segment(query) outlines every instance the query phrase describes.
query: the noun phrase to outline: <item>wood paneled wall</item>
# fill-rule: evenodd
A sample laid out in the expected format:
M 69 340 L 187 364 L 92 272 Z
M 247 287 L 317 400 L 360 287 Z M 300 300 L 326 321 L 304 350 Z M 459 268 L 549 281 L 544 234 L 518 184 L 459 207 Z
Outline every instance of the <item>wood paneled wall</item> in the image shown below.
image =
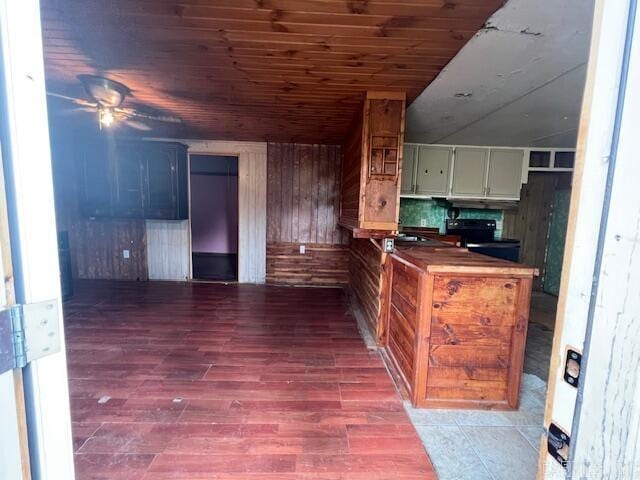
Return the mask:
M 351 289 L 356 298 L 370 328 L 376 339 L 380 338 L 379 326 L 380 328 L 381 297 L 383 277 L 383 264 L 386 254 L 370 239 L 352 239 L 350 248 L 349 269 L 349 281 Z
M 555 189 L 558 179 L 558 175 L 545 173 L 530 173 L 527 185 L 523 185 L 517 211 L 513 212 L 508 211 L 504 213 L 503 230 L 503 237 L 517 239 L 521 241 L 519 261 L 527 265 L 538 268 L 541 274 L 533 279 L 533 290 L 542 290 L 544 275 L 545 255 L 547 239 Z
M 70 228 L 70 246 L 75 277 L 85 279 L 148 280 L 145 231 L 145 220 L 121 219 L 77 219 Z M 123 250 L 129 250 L 129 258 L 124 258 Z
M 268 147 L 267 190 L 267 281 L 272 283 L 325 285 L 330 284 L 346 284 L 348 279 L 348 232 L 338 226 L 340 199 L 340 175 L 342 156 L 340 146 L 330 145 L 287 144 L 269 143 Z M 306 250 L 304 254 L 299 253 L 302 243 Z
M 338 227 L 338 222 L 340 203 L 340 174 L 342 157 L 340 146 L 328 145 L 290 144 L 268 143 L 267 192 L 268 203 L 267 214 L 267 243 L 290 243 L 345 244 L 348 233 Z
M 339 221 L 343 225 L 356 229 L 359 225 L 359 213 L 361 190 L 362 158 L 362 151 L 363 113 L 361 110 L 354 120 L 352 125 L 349 130 L 349 135 L 344 145 L 344 153 L 343 166 L 341 176 L 341 209 Z
M 92 220 L 82 217 L 79 210 L 78 183 L 78 171 L 76 163 L 78 145 L 88 139 L 92 134 L 87 131 L 64 131 L 52 129 L 51 143 L 57 227 L 58 231 L 69 231 L 69 238 L 73 277 L 87 279 L 143 280 L 148 279 L 145 224 L 144 220 L 128 219 L 98 219 Z M 124 258 L 122 250 L 129 250 L 129 259 Z
M 279 284 L 338 285 L 346 285 L 349 281 L 348 271 L 349 257 L 349 247 L 345 245 L 317 244 L 305 244 L 306 254 L 299 254 L 299 244 L 284 243 L 272 244 L 267 245 L 267 282 Z

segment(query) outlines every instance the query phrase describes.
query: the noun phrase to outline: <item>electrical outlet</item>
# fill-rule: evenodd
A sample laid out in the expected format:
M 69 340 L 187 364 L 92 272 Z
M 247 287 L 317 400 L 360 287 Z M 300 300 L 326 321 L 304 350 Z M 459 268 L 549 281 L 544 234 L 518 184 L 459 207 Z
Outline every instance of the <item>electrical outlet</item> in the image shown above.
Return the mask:
M 299 249 L 300 254 L 304 254 L 306 253 L 306 249 L 305 245 L 301 245 L 300 244 Z
M 129 259 L 130 257 L 130 251 L 128 250 L 123 250 L 122 252 L 124 260 L 125 259 Z
M 427 225 L 427 219 L 423 218 L 421 218 L 420 222 L 420 226 L 422 227 L 426 227 Z

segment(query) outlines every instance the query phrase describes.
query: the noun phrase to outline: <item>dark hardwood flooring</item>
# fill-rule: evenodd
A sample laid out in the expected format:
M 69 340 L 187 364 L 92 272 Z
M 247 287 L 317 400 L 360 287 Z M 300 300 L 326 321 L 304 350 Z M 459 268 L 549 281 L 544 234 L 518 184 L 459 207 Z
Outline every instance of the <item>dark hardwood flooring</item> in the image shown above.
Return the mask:
M 65 314 L 77 480 L 259 479 L 390 480 L 436 479 L 432 466 L 378 355 L 365 349 L 343 290 L 208 284 L 88 281 L 77 283 L 73 299 L 65 304 Z

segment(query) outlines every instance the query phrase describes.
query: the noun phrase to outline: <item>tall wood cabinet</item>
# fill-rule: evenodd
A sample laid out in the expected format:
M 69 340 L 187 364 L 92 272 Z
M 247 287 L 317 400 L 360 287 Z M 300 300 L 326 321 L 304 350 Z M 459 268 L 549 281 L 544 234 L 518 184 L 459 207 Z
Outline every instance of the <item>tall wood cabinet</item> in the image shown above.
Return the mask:
M 389 92 L 368 92 L 361 113 L 354 123 L 344 147 L 344 159 L 342 169 L 342 181 L 340 225 L 353 231 L 356 237 L 377 236 L 397 232 L 398 226 L 400 183 L 402 167 L 405 107 L 405 94 Z
M 173 142 L 111 141 L 106 139 L 101 142 L 83 146 L 79 155 L 80 208 L 83 215 L 89 217 L 134 218 L 179 220 L 188 218 L 188 191 L 187 146 Z

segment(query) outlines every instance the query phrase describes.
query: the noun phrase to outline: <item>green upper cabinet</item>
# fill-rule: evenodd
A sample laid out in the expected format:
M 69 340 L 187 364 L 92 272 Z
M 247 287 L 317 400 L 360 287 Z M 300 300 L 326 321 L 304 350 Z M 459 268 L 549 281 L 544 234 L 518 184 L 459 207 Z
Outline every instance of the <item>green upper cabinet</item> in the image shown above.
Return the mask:
M 453 175 L 452 188 L 451 195 L 455 197 L 484 197 L 486 190 L 486 177 L 488 158 L 488 149 L 479 148 L 457 147 L 455 151 Z
M 417 165 L 415 181 L 415 193 L 421 195 L 442 196 L 446 196 L 448 192 L 451 157 L 452 149 L 447 147 L 425 146 L 418 146 L 417 159 Z
M 401 194 L 411 194 L 415 193 L 415 184 L 414 180 L 415 176 L 416 159 L 417 151 L 417 146 L 412 144 L 404 144 L 403 151 L 401 185 Z
M 489 166 L 487 180 L 487 196 L 491 198 L 503 198 L 518 199 L 520 196 L 524 151 L 513 149 L 491 149 L 489 161 Z

